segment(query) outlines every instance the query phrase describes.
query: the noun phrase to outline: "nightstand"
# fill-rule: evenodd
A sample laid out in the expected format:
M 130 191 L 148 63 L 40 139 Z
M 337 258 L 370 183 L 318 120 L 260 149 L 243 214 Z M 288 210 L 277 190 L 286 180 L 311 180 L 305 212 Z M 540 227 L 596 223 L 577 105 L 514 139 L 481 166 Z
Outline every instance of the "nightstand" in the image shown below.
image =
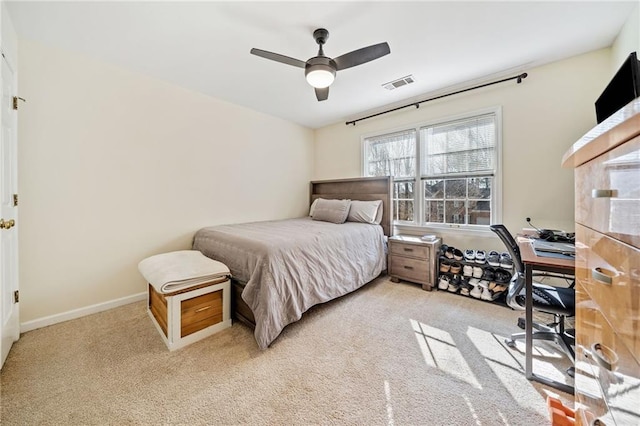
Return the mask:
M 400 279 L 421 284 L 423 289 L 429 291 L 437 284 L 437 260 L 441 242 L 440 237 L 434 240 L 428 241 L 423 240 L 419 237 L 398 235 L 389 238 L 388 274 L 393 282 L 399 282 Z

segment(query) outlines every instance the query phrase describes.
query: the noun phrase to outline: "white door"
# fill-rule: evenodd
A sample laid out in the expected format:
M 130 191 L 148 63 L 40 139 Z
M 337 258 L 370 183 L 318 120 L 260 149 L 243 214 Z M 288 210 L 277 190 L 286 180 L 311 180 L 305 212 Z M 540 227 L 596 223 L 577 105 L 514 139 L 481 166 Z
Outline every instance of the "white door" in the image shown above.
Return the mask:
M 0 78 L 1 97 L 0 168 L 0 298 L 0 367 L 1 369 L 12 345 L 19 337 L 18 271 L 17 205 L 17 182 L 17 112 L 13 108 L 13 98 L 15 94 L 15 84 L 14 73 L 3 54 Z

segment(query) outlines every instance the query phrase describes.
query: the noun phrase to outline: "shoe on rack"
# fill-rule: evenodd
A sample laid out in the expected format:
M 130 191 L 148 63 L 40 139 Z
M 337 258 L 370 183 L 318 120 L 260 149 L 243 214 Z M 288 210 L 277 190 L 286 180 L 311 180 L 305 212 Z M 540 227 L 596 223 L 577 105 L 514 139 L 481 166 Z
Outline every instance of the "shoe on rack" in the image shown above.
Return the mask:
M 450 267 L 450 272 L 454 274 L 459 274 L 462 268 L 462 266 L 461 264 L 457 262 L 453 262 Z
M 486 259 L 486 254 L 484 250 L 477 250 L 475 254 L 475 262 L 479 264 L 484 264 Z
M 443 259 L 442 259 L 440 263 L 440 267 L 439 268 L 440 272 L 449 272 L 451 267 L 451 263 L 449 260 Z
M 504 269 L 500 268 L 496 268 L 494 276 L 495 276 L 495 281 L 500 284 L 505 284 L 509 283 L 512 277 L 512 274 Z
M 463 259 L 463 255 L 462 251 L 458 249 L 454 249 L 453 254 L 454 259 L 459 261 Z
M 483 280 L 490 281 L 494 281 L 495 277 L 495 273 L 494 269 L 489 267 L 485 267 L 483 270 L 483 273 L 481 277 Z
M 491 251 L 490 251 L 486 258 L 487 261 L 489 265 L 495 267 L 499 267 L 500 265 L 500 255 L 497 251 L 493 250 Z
M 439 289 L 443 290 L 447 290 L 450 282 L 449 281 L 449 277 L 445 275 L 441 275 L 440 278 L 438 286 Z
M 476 278 L 471 278 L 470 280 L 469 278 L 469 283 L 474 287 L 478 285 L 480 281 L 480 279 Z
M 483 274 L 483 268 L 476 266 L 473 267 L 473 272 L 472 276 L 475 278 L 481 278 Z
M 471 285 L 469 281 L 463 279 L 461 283 L 460 290 L 460 294 L 466 296 L 468 296 L 470 292 L 471 289 L 473 289 L 473 285 Z
M 468 265 L 464 265 L 463 268 L 463 275 L 469 277 L 471 277 L 473 274 L 473 267 L 472 267 Z
M 441 244 L 440 249 L 440 254 L 441 256 L 445 256 L 446 250 L 448 249 L 448 245 L 444 244 Z
M 466 249 L 464 253 L 464 260 L 468 262 L 475 262 L 475 250 L 470 249 Z
M 505 268 L 503 269 L 511 270 L 513 266 L 513 261 L 511 257 L 508 253 L 504 252 L 500 254 L 500 267 Z
M 494 296 L 494 300 L 507 290 L 508 286 L 500 284 L 498 284 L 494 287 L 493 292 Z
M 448 246 L 444 254 L 446 258 L 451 259 L 455 258 L 454 257 L 454 252 L 455 248 L 450 246 Z
M 491 292 L 488 288 L 484 288 L 482 291 L 481 295 L 481 299 L 484 300 L 491 301 L 492 299 L 493 301 Z
M 459 276 L 460 275 L 454 275 L 453 279 L 450 282 L 447 289 L 449 292 L 456 293 L 459 289 L 461 284 L 461 280 Z
M 470 291 L 469 295 L 477 299 L 478 299 L 481 297 L 483 289 L 482 288 L 480 285 L 475 285 L 471 291 Z

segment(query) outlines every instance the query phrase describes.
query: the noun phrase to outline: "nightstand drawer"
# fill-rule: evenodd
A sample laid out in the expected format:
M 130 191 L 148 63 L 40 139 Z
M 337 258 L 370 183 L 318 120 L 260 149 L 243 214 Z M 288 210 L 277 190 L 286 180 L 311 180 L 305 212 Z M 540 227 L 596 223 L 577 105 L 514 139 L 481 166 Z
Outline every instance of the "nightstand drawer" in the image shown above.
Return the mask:
M 430 271 L 428 263 L 424 260 L 416 259 L 400 256 L 391 256 L 390 265 L 390 274 L 410 281 L 423 282 L 427 282 L 429 279 L 429 271 Z
M 430 250 L 428 246 L 412 245 L 404 243 L 398 243 L 392 241 L 390 245 L 390 250 L 391 254 L 396 255 L 406 256 L 423 259 L 428 259 L 430 256 L 429 252 Z

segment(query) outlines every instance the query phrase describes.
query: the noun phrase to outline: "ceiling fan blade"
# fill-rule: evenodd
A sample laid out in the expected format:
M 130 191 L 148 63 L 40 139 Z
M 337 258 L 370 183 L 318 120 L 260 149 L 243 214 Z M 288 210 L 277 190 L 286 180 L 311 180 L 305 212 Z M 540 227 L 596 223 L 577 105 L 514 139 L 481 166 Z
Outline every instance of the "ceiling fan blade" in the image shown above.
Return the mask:
M 315 88 L 315 90 L 316 96 L 318 101 L 323 101 L 328 99 L 329 89 L 329 87 L 325 87 L 327 88 Z
M 337 70 L 341 70 L 366 63 L 386 55 L 390 53 L 390 49 L 388 43 L 384 42 L 366 47 L 347 53 L 336 58 L 334 60 L 337 66 Z
M 306 62 L 293 58 L 283 55 L 263 50 L 260 49 L 252 48 L 250 52 L 251 54 L 282 63 L 301 68 L 305 68 Z

